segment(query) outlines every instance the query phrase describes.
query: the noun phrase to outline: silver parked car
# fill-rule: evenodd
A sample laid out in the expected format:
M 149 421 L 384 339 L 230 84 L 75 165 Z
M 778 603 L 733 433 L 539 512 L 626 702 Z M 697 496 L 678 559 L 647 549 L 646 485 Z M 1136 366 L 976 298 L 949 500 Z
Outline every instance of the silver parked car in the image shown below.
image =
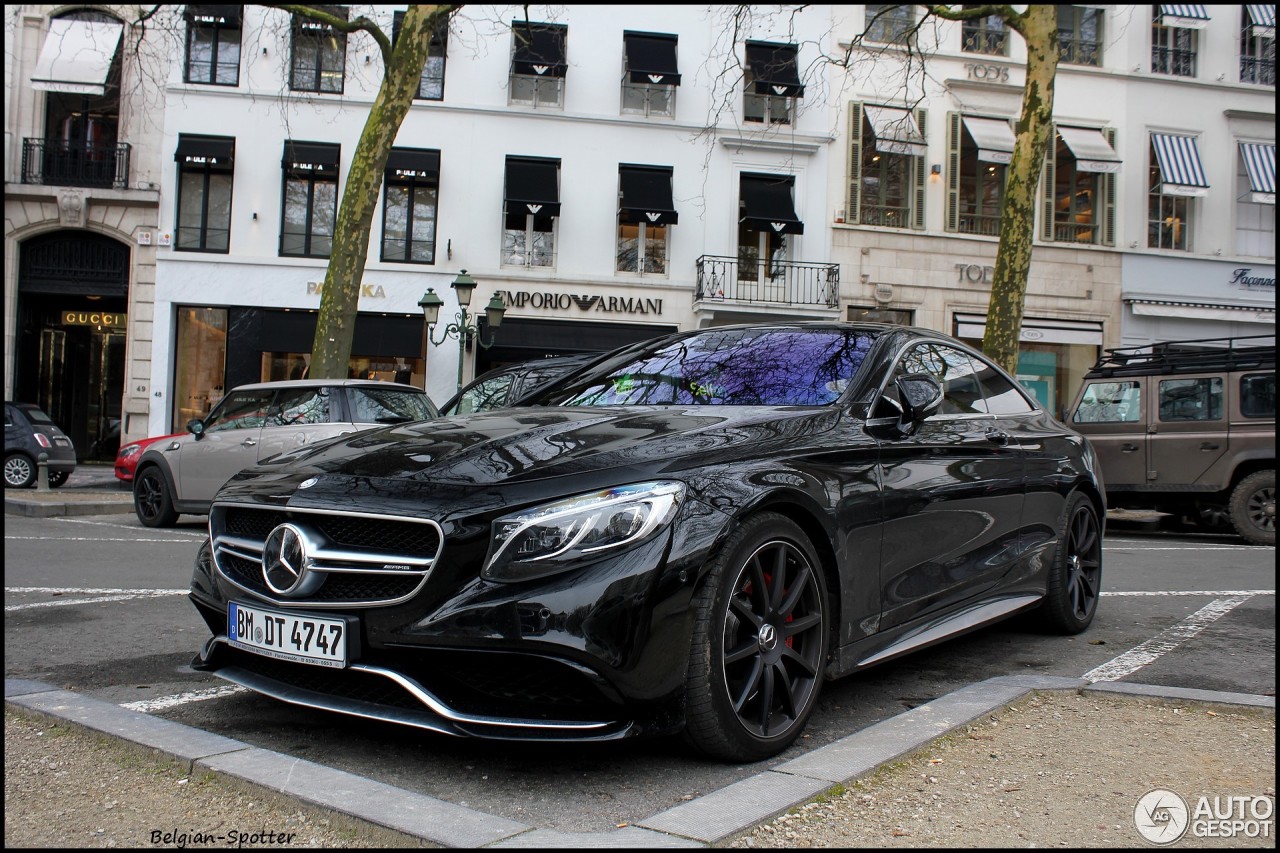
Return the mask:
M 187 422 L 188 434 L 147 446 L 137 465 L 133 488 L 135 513 L 141 522 L 148 527 L 172 526 L 180 513 L 206 514 L 216 491 L 239 471 L 284 452 L 295 450 L 325 439 L 374 427 L 423 420 L 438 416 L 438 410 L 422 388 L 374 380 L 326 380 L 310 379 L 260 383 L 235 387 L 217 403 L 206 418 Z

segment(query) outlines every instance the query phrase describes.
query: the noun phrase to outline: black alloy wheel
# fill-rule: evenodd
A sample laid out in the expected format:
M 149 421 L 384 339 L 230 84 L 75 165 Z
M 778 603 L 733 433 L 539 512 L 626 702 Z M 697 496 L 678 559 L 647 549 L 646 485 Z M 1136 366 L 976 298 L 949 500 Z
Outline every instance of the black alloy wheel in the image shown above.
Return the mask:
M 134 490 L 134 499 L 135 513 L 143 525 L 154 528 L 171 526 L 177 521 L 178 513 L 174 510 L 167 483 L 161 471 L 153 465 L 141 472 L 135 477 Z
M 1092 621 L 1100 598 L 1102 566 L 1102 529 L 1095 507 L 1085 495 L 1074 492 L 1069 501 L 1056 559 L 1050 571 L 1044 611 L 1050 627 L 1059 633 L 1074 634 L 1084 631 Z
M 697 749 L 713 757 L 733 761 L 758 761 L 784 750 L 801 733 L 815 705 L 821 686 L 828 645 L 827 592 L 816 554 L 800 528 L 783 516 L 767 513 L 748 520 L 722 551 L 698 600 L 690 676 L 686 737 Z
M 48 480 L 50 488 L 58 488 L 65 484 L 69 477 L 69 472 L 61 471 L 63 472 L 50 472 L 48 475 Z
M 27 488 L 34 484 L 36 477 L 36 469 L 30 458 L 21 453 L 13 453 L 6 456 L 4 462 L 4 479 L 6 487 Z

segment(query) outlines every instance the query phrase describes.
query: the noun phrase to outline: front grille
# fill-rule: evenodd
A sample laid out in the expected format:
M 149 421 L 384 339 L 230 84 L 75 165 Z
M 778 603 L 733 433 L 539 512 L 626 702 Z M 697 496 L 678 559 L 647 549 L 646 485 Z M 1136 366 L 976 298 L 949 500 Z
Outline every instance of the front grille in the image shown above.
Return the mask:
M 436 522 L 364 513 L 266 508 L 229 504 L 213 506 L 209 516 L 214 558 L 219 574 L 238 588 L 284 607 L 367 607 L 394 604 L 408 599 L 423 586 L 443 545 L 442 531 Z M 264 579 L 263 558 L 264 544 L 273 530 L 287 522 L 302 532 L 303 566 L 312 580 L 299 582 L 296 589 L 283 596 L 270 588 Z M 277 590 L 287 586 L 274 579 Z

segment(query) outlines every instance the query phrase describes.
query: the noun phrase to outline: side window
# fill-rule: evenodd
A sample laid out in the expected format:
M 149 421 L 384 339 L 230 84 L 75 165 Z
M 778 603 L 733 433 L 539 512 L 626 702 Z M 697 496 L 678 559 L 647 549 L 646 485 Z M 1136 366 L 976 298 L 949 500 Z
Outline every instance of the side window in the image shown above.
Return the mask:
M 475 386 L 467 391 L 458 402 L 456 414 L 466 414 L 478 411 L 483 411 L 500 406 L 506 397 L 506 393 L 513 379 L 513 375 L 508 373 L 499 376 Z
M 262 427 L 266 419 L 272 396 L 272 391 L 244 391 L 233 392 L 216 407 L 205 423 L 205 433 L 243 429 L 256 429 Z
M 1164 421 L 1201 421 L 1220 420 L 1223 415 L 1223 382 L 1220 377 L 1209 378 L 1173 379 L 1161 380 L 1159 384 L 1159 420 Z
M 1099 423 L 1138 422 L 1142 417 L 1141 384 L 1137 381 L 1091 383 L 1087 386 L 1076 411 L 1073 416 L 1073 423 Z
M 390 424 L 430 419 L 438 415 L 426 394 L 403 390 L 403 386 L 399 387 L 393 385 L 386 388 L 360 387 L 348 387 L 348 397 L 351 407 L 353 423 L 374 424 Z
M 986 406 L 984 396 L 972 363 L 966 354 L 950 347 L 936 344 L 920 344 L 902 356 L 893 376 L 894 383 L 901 376 L 911 374 L 928 374 L 937 380 L 943 389 L 943 400 L 938 414 L 984 414 Z M 889 395 L 896 395 L 891 381 Z
M 330 423 L 330 388 L 300 388 L 281 391 L 277 400 L 265 424 L 271 427 Z
M 1276 408 L 1276 385 L 1274 373 L 1250 374 L 1240 377 L 1240 408 L 1243 416 L 1253 418 L 1267 418 L 1274 419 Z
M 986 411 L 994 415 L 1006 415 L 1033 412 L 1034 408 L 1022 391 L 993 365 L 980 359 L 969 357 L 978 371 L 977 375 L 986 399 Z

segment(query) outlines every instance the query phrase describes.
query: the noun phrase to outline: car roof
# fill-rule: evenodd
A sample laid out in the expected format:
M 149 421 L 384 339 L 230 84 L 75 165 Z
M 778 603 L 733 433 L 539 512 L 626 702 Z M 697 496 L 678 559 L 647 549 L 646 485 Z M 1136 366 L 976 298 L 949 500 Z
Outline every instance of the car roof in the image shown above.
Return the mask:
M 331 386 L 358 387 L 386 387 L 426 394 L 423 389 L 401 383 L 372 379 L 298 379 L 294 380 L 281 380 L 246 384 L 235 386 L 231 391 L 260 390 L 268 390 L 292 388 L 311 388 Z

